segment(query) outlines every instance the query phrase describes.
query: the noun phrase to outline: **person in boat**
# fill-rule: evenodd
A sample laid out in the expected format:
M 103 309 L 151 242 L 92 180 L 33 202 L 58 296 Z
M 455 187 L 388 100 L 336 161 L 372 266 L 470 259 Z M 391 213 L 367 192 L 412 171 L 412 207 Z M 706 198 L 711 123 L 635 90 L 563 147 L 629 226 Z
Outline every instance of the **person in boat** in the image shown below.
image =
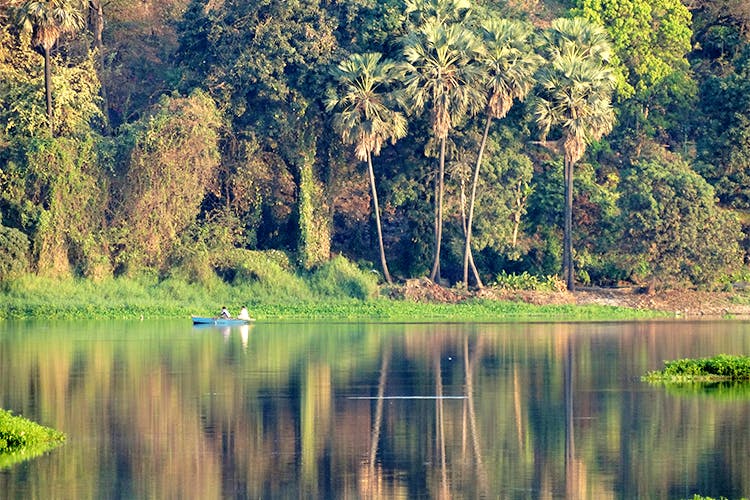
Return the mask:
M 223 319 L 230 319 L 231 317 L 231 316 L 227 308 L 223 306 L 220 314 L 220 318 Z
M 238 316 L 238 319 L 246 320 L 250 320 L 251 319 L 249 315 L 248 309 L 244 306 L 243 306 Z

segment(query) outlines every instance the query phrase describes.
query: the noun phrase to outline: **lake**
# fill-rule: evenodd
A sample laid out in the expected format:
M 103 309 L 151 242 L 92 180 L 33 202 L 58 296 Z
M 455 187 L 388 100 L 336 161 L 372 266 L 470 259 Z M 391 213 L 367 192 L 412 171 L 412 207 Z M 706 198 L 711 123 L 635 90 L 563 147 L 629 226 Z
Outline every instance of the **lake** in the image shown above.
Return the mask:
M 161 498 L 572 498 L 577 499 L 692 498 L 693 494 L 734 499 L 750 494 L 750 390 L 740 385 L 653 386 L 639 379 L 647 371 L 662 368 L 664 360 L 730 354 L 750 355 L 750 323 L 743 321 L 460 324 L 258 323 L 248 327 L 196 328 L 186 321 L 0 322 L 0 407 L 67 433 L 67 443 L 40 457 L 0 471 L 0 497 L 16 499 Z

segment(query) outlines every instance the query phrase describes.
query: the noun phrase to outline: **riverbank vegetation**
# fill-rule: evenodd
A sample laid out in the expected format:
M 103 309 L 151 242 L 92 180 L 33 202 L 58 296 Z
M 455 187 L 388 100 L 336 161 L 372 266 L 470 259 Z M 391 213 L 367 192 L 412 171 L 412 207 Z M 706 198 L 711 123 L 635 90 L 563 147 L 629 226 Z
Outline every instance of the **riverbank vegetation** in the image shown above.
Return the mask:
M 750 357 L 721 354 L 714 357 L 695 359 L 685 359 L 665 361 L 663 370 L 650 372 L 644 376 L 644 380 L 650 381 L 683 382 L 739 381 L 750 381 Z
M 4 285 L 0 294 L 0 319 L 96 319 L 188 318 L 190 314 L 215 316 L 224 304 L 235 315 L 243 305 L 249 308 L 252 316 L 260 320 L 368 320 L 405 322 L 434 320 L 439 321 L 593 320 L 630 319 L 661 317 L 669 313 L 641 308 L 594 304 L 579 305 L 572 303 L 531 304 L 522 300 L 498 300 L 435 287 L 429 293 L 443 293 L 448 297 L 427 296 L 421 285 L 384 287 L 380 293 L 371 273 L 346 274 L 336 259 L 319 271 L 303 276 L 278 273 L 267 281 L 241 279 L 232 285 L 216 278 L 210 284 L 198 286 L 178 277 L 163 279 L 153 276 L 111 278 L 96 283 L 82 278 L 55 279 L 27 276 Z M 352 271 L 348 262 L 343 266 L 345 271 Z
M 62 444 L 65 440 L 65 435 L 58 431 L 40 425 L 27 419 L 17 416 L 6 410 L 0 409 L 0 470 L 17 463 L 42 454 Z
M 318 297 L 373 298 L 377 285 L 327 276 L 326 266 L 336 254 L 364 269 L 376 269 L 380 285 L 428 276 L 447 288 L 477 289 L 491 283 L 562 277 L 567 286 L 695 287 L 712 290 L 744 282 L 749 251 L 750 93 L 750 12 L 738 1 L 623 0 L 609 4 L 591 0 L 544 0 L 532 3 L 453 0 L 372 0 L 266 2 L 159 0 L 134 8 L 130 1 L 7 1 L 0 6 L 0 281 L 7 299 L 0 308 L 3 316 L 120 314 L 181 314 L 240 302 L 315 304 Z M 45 288 L 68 289 L 78 297 L 50 296 Z M 453 81 L 434 77 L 441 74 L 461 75 Z

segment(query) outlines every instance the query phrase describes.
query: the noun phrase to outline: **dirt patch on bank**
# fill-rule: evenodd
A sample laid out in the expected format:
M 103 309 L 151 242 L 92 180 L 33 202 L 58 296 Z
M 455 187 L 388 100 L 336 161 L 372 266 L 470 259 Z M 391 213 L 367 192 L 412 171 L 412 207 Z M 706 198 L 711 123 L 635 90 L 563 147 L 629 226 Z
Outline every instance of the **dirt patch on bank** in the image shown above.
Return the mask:
M 574 292 L 562 291 L 530 291 L 508 290 L 488 287 L 475 291 L 465 291 L 460 289 L 443 287 L 425 278 L 407 280 L 404 284 L 393 287 L 390 292 L 391 297 L 420 302 L 457 303 L 472 297 L 494 300 L 505 300 L 518 301 L 536 305 L 584 304 L 593 304 L 665 311 L 684 317 L 718 317 L 730 315 L 737 317 L 750 317 L 750 300 L 743 294 L 732 292 L 710 292 L 690 290 L 667 290 L 649 294 L 635 288 L 580 288 Z

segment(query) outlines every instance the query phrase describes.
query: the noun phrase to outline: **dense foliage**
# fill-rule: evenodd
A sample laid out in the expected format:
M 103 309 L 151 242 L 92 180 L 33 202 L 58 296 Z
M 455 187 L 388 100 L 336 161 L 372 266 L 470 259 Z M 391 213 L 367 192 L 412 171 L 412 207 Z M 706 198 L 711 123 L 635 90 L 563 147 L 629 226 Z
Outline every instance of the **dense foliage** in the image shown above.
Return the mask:
M 204 284 L 246 275 L 247 252 L 278 252 L 299 273 L 328 268 L 331 280 L 346 287 L 346 265 L 326 262 L 338 254 L 366 269 L 377 268 L 384 280 L 428 275 L 447 284 L 482 285 L 510 275 L 557 276 L 583 284 L 713 285 L 740 271 L 749 249 L 747 219 L 750 158 L 750 14 L 742 1 L 593 1 L 541 2 L 533 12 L 496 2 L 457 0 L 238 1 L 158 0 L 135 8 L 128 2 L 54 0 L 40 12 L 33 1 L 11 0 L 0 7 L 0 270 L 0 281 L 28 271 L 47 276 L 81 276 L 96 280 L 153 273 L 162 278 L 176 275 Z M 370 296 L 369 286 L 352 294 Z

